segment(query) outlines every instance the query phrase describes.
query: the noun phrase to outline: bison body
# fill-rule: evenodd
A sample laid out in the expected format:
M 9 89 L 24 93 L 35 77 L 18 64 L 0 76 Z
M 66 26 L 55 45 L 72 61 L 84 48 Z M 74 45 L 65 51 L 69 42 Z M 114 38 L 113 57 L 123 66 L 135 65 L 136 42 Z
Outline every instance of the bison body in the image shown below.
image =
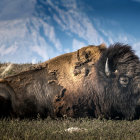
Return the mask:
M 139 59 L 133 52 L 129 46 L 119 44 L 115 44 L 115 45 L 108 48 L 104 47 L 106 45 L 92 46 L 85 47 L 75 52 L 62 55 L 45 62 L 41 64 L 36 68 L 32 70 L 26 71 L 13 76 L 8 77 L 0 80 L 0 115 L 2 116 L 29 117 L 35 117 L 39 114 L 43 118 L 48 116 L 55 117 L 61 117 L 65 116 L 72 117 L 84 117 L 88 116 L 95 117 L 116 118 L 116 117 L 128 119 L 133 119 L 139 117 L 140 95 L 140 64 Z

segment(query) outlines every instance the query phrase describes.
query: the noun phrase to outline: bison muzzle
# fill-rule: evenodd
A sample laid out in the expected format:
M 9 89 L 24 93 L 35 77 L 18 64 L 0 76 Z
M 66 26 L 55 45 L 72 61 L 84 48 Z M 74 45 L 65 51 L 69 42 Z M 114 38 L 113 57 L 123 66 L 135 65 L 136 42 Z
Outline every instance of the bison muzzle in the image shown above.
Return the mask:
M 112 45 L 107 49 L 104 44 L 97 46 L 89 46 L 82 48 L 75 52 L 70 53 L 59 56 L 40 64 L 40 65 L 32 70 L 25 71 L 15 75 L 11 76 L 5 78 L 0 80 L 0 116 L 3 117 L 8 116 L 25 118 L 23 117 L 35 117 L 39 114 L 43 118 L 48 116 L 55 117 L 61 117 L 65 116 L 72 117 L 91 117 L 111 119 L 126 119 L 131 120 L 140 117 L 140 62 L 138 57 L 134 53 L 130 46 L 117 43 L 117 44 Z

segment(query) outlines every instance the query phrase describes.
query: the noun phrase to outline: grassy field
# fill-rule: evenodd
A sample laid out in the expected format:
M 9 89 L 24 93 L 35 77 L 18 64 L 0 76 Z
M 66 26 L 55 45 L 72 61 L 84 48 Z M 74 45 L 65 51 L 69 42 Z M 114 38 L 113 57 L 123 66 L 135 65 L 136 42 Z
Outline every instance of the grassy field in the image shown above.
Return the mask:
M 18 64 L 4 63 L 0 63 L 0 78 L 5 78 L 3 77 L 11 76 L 15 74 L 19 73 L 23 71 L 34 69 L 39 63 L 37 64 L 30 64 L 32 63 L 26 64 Z
M 17 140 L 23 139 L 28 140 L 57 140 L 70 140 L 68 139 L 75 140 L 92 140 L 96 139 L 103 140 L 110 140 L 114 139 L 119 140 L 139 140 L 140 138 L 140 120 L 130 121 L 119 121 L 105 120 L 91 119 L 85 118 L 73 119 L 69 118 L 61 120 L 60 119 L 56 120 L 53 120 L 49 118 L 48 118 L 44 120 L 39 119 L 37 120 L 17 120 L 19 119 L 11 120 L 0 120 L 0 139 L 4 139 Z
M 0 139 L 7 140 L 7 139 L 12 140 L 43 140 L 69 140 L 67 139 L 74 140 L 92 140 L 96 139 L 103 140 L 114 140 L 112 139 L 121 140 L 140 140 L 140 120 L 130 121 L 119 121 L 105 120 L 91 119 L 85 118 L 73 119 L 69 118 L 60 120 L 61 119 L 55 120 L 50 119 L 52 118 L 48 118 L 44 120 L 39 119 L 35 120 L 31 120 L 5 119 L 1 119 L 0 122 Z M 38 65 L 26 64 L 21 64 L 19 65 L 15 64 L 9 65 L 11 64 L 0 64 L 0 78 L 1 78 L 15 74 L 25 70 L 32 69 Z M 9 68 L 6 72 L 5 69 L 9 66 Z

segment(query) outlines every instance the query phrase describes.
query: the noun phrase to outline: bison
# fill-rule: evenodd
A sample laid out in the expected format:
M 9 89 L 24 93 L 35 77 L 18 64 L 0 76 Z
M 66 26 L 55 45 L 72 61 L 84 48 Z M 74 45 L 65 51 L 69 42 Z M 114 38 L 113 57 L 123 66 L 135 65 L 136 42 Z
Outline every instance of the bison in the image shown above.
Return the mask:
M 25 117 L 35 117 L 39 114 L 41 118 L 46 118 L 47 116 L 56 117 L 62 117 L 66 116 L 71 117 L 91 117 L 111 119 L 126 119 L 131 120 L 137 118 L 139 118 L 140 114 L 140 62 L 138 57 L 134 53 L 130 46 L 117 43 L 108 48 L 103 44 L 97 46 L 93 46 L 93 45 L 82 48 L 75 52 L 70 53 L 59 56 L 42 63 L 35 68 L 31 70 L 25 71 L 15 75 L 11 76 L 5 78 L 0 80 L 0 116 L 3 117 L 8 116 L 24 118 Z

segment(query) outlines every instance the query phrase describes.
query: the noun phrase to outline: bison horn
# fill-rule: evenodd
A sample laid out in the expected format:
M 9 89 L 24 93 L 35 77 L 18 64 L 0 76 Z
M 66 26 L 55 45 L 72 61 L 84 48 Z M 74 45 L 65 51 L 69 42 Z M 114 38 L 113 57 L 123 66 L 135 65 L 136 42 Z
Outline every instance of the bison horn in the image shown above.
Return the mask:
M 108 63 L 108 57 L 106 60 L 105 68 L 105 72 L 107 76 L 110 76 L 109 64 Z

